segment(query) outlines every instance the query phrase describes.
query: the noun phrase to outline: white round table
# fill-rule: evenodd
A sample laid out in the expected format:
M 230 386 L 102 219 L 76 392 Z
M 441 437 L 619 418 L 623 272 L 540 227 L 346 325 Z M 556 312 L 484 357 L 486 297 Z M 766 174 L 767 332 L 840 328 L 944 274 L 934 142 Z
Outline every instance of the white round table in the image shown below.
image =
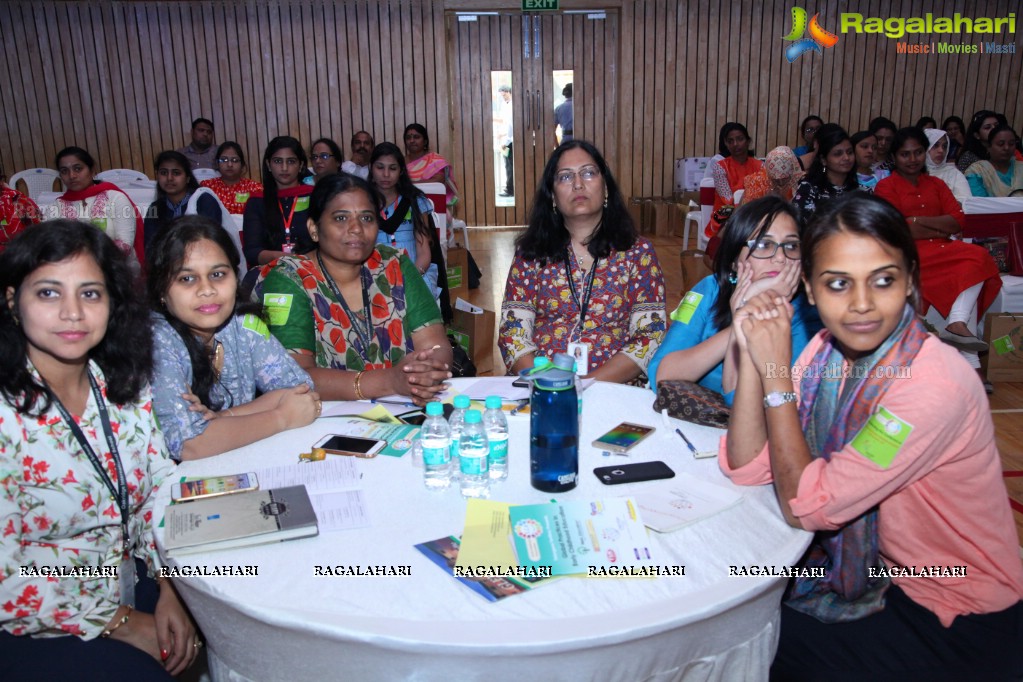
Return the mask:
M 765 680 L 776 646 L 783 578 L 729 576 L 729 566 L 788 566 L 797 562 L 812 534 L 789 527 L 783 520 L 772 487 L 741 488 L 742 503 L 674 533 L 650 535 L 661 565 L 685 565 L 684 575 L 647 578 L 564 578 L 491 604 L 470 591 L 414 548 L 414 544 L 461 533 L 466 503 L 455 488 L 440 493 L 426 490 L 411 457 L 359 460 L 371 527 L 270 545 L 206 553 L 169 561 L 172 566 L 258 566 L 258 576 L 174 578 L 208 642 L 214 679 L 289 680 L 351 679 L 366 680 Z M 714 446 L 723 432 L 673 420 L 669 429 L 652 409 L 654 396 L 649 390 L 597 382 L 584 393 L 579 486 L 557 500 L 587 500 L 641 493 L 666 481 L 603 486 L 591 472 L 596 467 L 628 461 L 664 460 L 671 468 L 726 487 L 734 487 L 720 472 L 716 458 L 696 460 L 673 431 L 679 425 L 701 450 Z M 322 418 L 310 425 L 216 457 L 181 464 L 179 474 L 191 477 L 243 472 L 271 465 L 297 462 L 297 455 L 332 430 L 332 418 Z M 545 502 L 553 497 L 529 486 L 528 414 L 510 417 L 510 479 L 492 486 L 491 499 L 519 504 Z M 589 444 L 620 421 L 638 422 L 658 429 L 626 457 L 605 457 Z M 314 566 L 410 567 L 411 576 L 315 577 Z M 158 498 L 156 517 L 161 518 L 170 494 L 166 485 Z M 369 403 L 351 404 L 355 413 L 369 409 Z

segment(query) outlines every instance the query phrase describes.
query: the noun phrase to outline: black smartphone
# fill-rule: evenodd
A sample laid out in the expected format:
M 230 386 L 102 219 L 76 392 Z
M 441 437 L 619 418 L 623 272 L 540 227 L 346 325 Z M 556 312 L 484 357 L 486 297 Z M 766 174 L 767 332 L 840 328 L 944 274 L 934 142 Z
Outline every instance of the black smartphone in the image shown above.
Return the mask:
M 662 479 L 674 478 L 675 474 L 663 461 L 633 463 L 616 466 L 599 467 L 594 469 L 594 473 L 601 482 L 606 485 L 612 485 Z
M 523 378 L 519 378 L 512 382 L 512 386 L 515 387 L 526 388 L 530 388 L 530 382 Z

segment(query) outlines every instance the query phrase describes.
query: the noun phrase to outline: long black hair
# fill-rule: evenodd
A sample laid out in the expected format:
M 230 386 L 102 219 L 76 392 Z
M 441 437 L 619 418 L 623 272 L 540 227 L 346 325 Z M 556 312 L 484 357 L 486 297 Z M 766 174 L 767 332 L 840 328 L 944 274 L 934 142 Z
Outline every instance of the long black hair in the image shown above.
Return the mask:
M 732 282 L 739 257 L 743 248 L 747 247 L 750 240 L 758 240 L 767 232 L 777 217 L 784 215 L 789 216 L 797 225 L 797 233 L 801 233 L 801 220 L 792 204 L 775 195 L 769 195 L 740 206 L 727 221 L 719 234 L 721 241 L 715 254 L 713 272 L 719 288 L 719 292 L 714 310 L 714 322 L 718 329 L 724 329 L 731 325 L 732 319 L 730 300 L 737 284 Z
M 827 177 L 825 165 L 827 155 L 836 147 L 844 141 L 849 141 L 852 145 L 852 140 L 847 132 L 837 124 L 829 123 L 821 127 L 815 135 L 817 153 L 807 172 L 806 179 L 821 190 L 831 193 L 831 182 Z M 858 189 L 858 182 L 856 178 L 856 165 L 854 160 L 853 168 L 847 175 L 842 186 L 845 191 Z
M 66 156 L 73 156 L 83 163 L 87 167 L 91 170 L 95 170 L 96 163 L 95 160 L 89 152 L 82 148 L 77 146 L 71 146 L 61 149 L 56 155 L 54 161 L 54 167 L 59 169 L 59 165 L 60 159 Z
M 199 189 L 199 184 L 192 171 L 190 162 L 182 153 L 171 150 L 166 150 L 159 153 L 154 162 L 154 174 L 158 177 L 160 166 L 168 162 L 175 164 L 182 168 L 186 176 L 187 191 L 186 199 Z M 172 218 L 172 212 L 166 201 L 167 195 L 157 179 L 156 192 L 156 199 L 153 205 L 160 229 L 166 226 Z
M 371 154 L 369 165 L 370 169 L 369 178 L 372 185 L 374 163 L 385 156 L 390 156 L 395 159 L 399 167 L 399 174 L 396 188 L 400 196 L 410 201 L 413 218 L 413 225 L 415 233 L 421 234 L 428 239 L 432 239 L 431 227 L 419 208 L 418 203 L 419 198 L 426 196 L 413 183 L 408 172 L 404 155 L 395 143 L 385 141 L 375 146 Z
M 591 156 L 599 170 L 605 184 L 607 199 L 600 222 L 587 243 L 587 250 L 594 259 L 607 257 L 612 250 L 625 251 L 631 248 L 639 237 L 618 185 L 605 159 L 593 144 L 585 140 L 573 139 L 558 146 L 548 160 L 534 196 L 526 230 L 516 240 L 516 249 L 523 258 L 547 264 L 563 259 L 571 238 L 560 212 L 552 208 L 555 204 L 554 183 L 561 157 L 570 149 L 580 149 Z
M 884 199 L 865 192 L 854 192 L 837 198 L 815 214 L 801 236 L 801 267 L 805 281 L 812 281 L 814 259 L 821 244 L 830 237 L 842 232 L 869 237 L 900 252 L 913 288 L 909 301 L 916 310 L 920 311 L 920 263 L 915 241 L 901 212 Z
M 263 156 L 262 178 L 263 190 L 263 199 L 266 222 L 271 242 L 278 240 L 283 242 L 285 234 L 283 218 L 278 200 L 278 190 L 277 183 L 271 170 L 271 159 L 274 153 L 283 149 L 289 149 L 296 155 L 300 167 L 298 177 L 300 182 L 308 166 L 308 158 L 298 139 L 290 136 L 279 136 L 272 139 L 267 146 Z
M 199 215 L 185 215 L 171 222 L 168 227 L 158 234 L 147 252 L 147 293 L 150 307 L 161 314 L 182 339 L 190 358 L 192 370 L 191 392 L 209 409 L 220 410 L 222 403 L 211 401 L 210 392 L 216 381 L 216 375 L 208 350 L 205 345 L 189 328 L 186 324 L 171 314 L 165 302 L 165 297 L 175 278 L 182 269 L 188 247 L 204 239 L 215 243 L 226 254 L 233 276 L 238 271 L 240 257 L 234 244 L 226 230 L 215 222 Z M 238 280 L 238 290 L 235 297 L 234 315 L 253 314 L 263 317 L 263 307 L 259 304 L 245 301 L 241 293 L 241 281 Z M 223 325 L 230 323 L 230 316 Z
M 988 110 L 980 110 L 974 114 L 968 127 L 965 131 L 965 149 L 971 152 L 982 160 L 988 160 L 990 156 L 986 145 L 979 137 L 979 133 L 983 123 L 989 118 L 993 118 L 997 120 L 997 125 L 1008 124 L 1007 118 L 1003 114 Z
M 80 254 L 93 258 L 103 273 L 110 308 L 107 329 L 101 341 L 89 351 L 88 357 L 97 363 L 106 378 L 108 399 L 115 404 L 122 405 L 138 401 L 143 387 L 150 379 L 153 365 L 151 336 L 146 308 L 137 292 L 136 281 L 123 252 L 105 233 L 90 224 L 78 220 L 56 219 L 30 227 L 9 243 L 0 258 L 0 291 L 14 291 L 9 304 L 0 306 L 0 395 L 19 412 L 28 415 L 40 415 L 49 409 L 51 401 L 46 387 L 34 379 L 27 366 L 27 339 L 20 325 L 19 290 L 25 279 L 40 266 L 63 262 Z
M 725 143 L 725 139 L 731 132 L 738 131 L 742 133 L 748 140 L 751 139 L 747 129 L 743 124 L 736 122 L 726 122 L 721 128 L 719 132 L 718 143 L 719 154 L 724 157 L 730 157 L 731 153 Z M 748 157 L 755 157 L 754 151 L 751 147 L 748 151 Z

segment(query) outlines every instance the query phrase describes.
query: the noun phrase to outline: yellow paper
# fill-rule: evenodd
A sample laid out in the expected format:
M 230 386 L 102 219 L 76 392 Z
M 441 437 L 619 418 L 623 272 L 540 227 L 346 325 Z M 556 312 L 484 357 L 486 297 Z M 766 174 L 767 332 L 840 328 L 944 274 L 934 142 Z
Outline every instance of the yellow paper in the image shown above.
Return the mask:
M 459 554 L 455 566 L 467 567 L 484 566 L 515 566 L 518 562 L 509 539 L 511 531 L 509 517 L 509 503 L 473 498 L 469 498 L 467 502 L 464 527 Z
M 402 424 L 402 422 L 393 415 L 383 406 L 378 404 L 373 406 L 372 408 L 356 416 L 370 421 L 389 424 Z

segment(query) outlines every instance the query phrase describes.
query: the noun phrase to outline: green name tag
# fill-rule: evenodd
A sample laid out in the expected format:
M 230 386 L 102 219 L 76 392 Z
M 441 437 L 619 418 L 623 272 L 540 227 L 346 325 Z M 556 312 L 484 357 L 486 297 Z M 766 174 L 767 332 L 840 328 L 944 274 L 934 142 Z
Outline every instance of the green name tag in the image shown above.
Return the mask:
M 106 232 L 107 228 L 107 218 L 90 218 L 90 223 L 102 231 Z
M 882 406 L 877 411 L 864 425 L 860 431 L 851 442 L 852 447 L 863 456 L 883 468 L 888 468 L 911 433 L 914 427 L 898 417 Z
M 270 339 L 270 330 L 260 317 L 252 314 L 246 314 L 243 318 L 243 327 L 248 330 L 256 333 L 266 339 Z M 289 310 L 290 308 L 290 301 L 289 303 Z
M 309 206 L 309 196 L 302 196 L 297 199 L 295 209 L 298 212 L 307 210 Z
M 234 198 L 234 202 L 237 203 L 242 204 L 246 203 L 250 196 L 250 193 L 246 192 L 240 192 L 235 194 Z
M 702 300 L 703 294 L 691 291 L 686 293 L 679 305 L 670 315 L 671 319 L 684 324 L 688 324 L 691 320 Z
M 991 344 L 997 355 L 1003 355 L 1011 353 L 1016 350 L 1010 336 L 1006 335 L 992 340 Z
M 289 294 L 264 294 L 263 304 L 268 316 L 270 325 L 275 326 L 282 326 L 287 323 L 292 305 L 293 299 L 293 295 Z
M 0 226 L 4 226 L 5 228 L 8 224 L 8 221 L 5 219 L 0 219 Z

